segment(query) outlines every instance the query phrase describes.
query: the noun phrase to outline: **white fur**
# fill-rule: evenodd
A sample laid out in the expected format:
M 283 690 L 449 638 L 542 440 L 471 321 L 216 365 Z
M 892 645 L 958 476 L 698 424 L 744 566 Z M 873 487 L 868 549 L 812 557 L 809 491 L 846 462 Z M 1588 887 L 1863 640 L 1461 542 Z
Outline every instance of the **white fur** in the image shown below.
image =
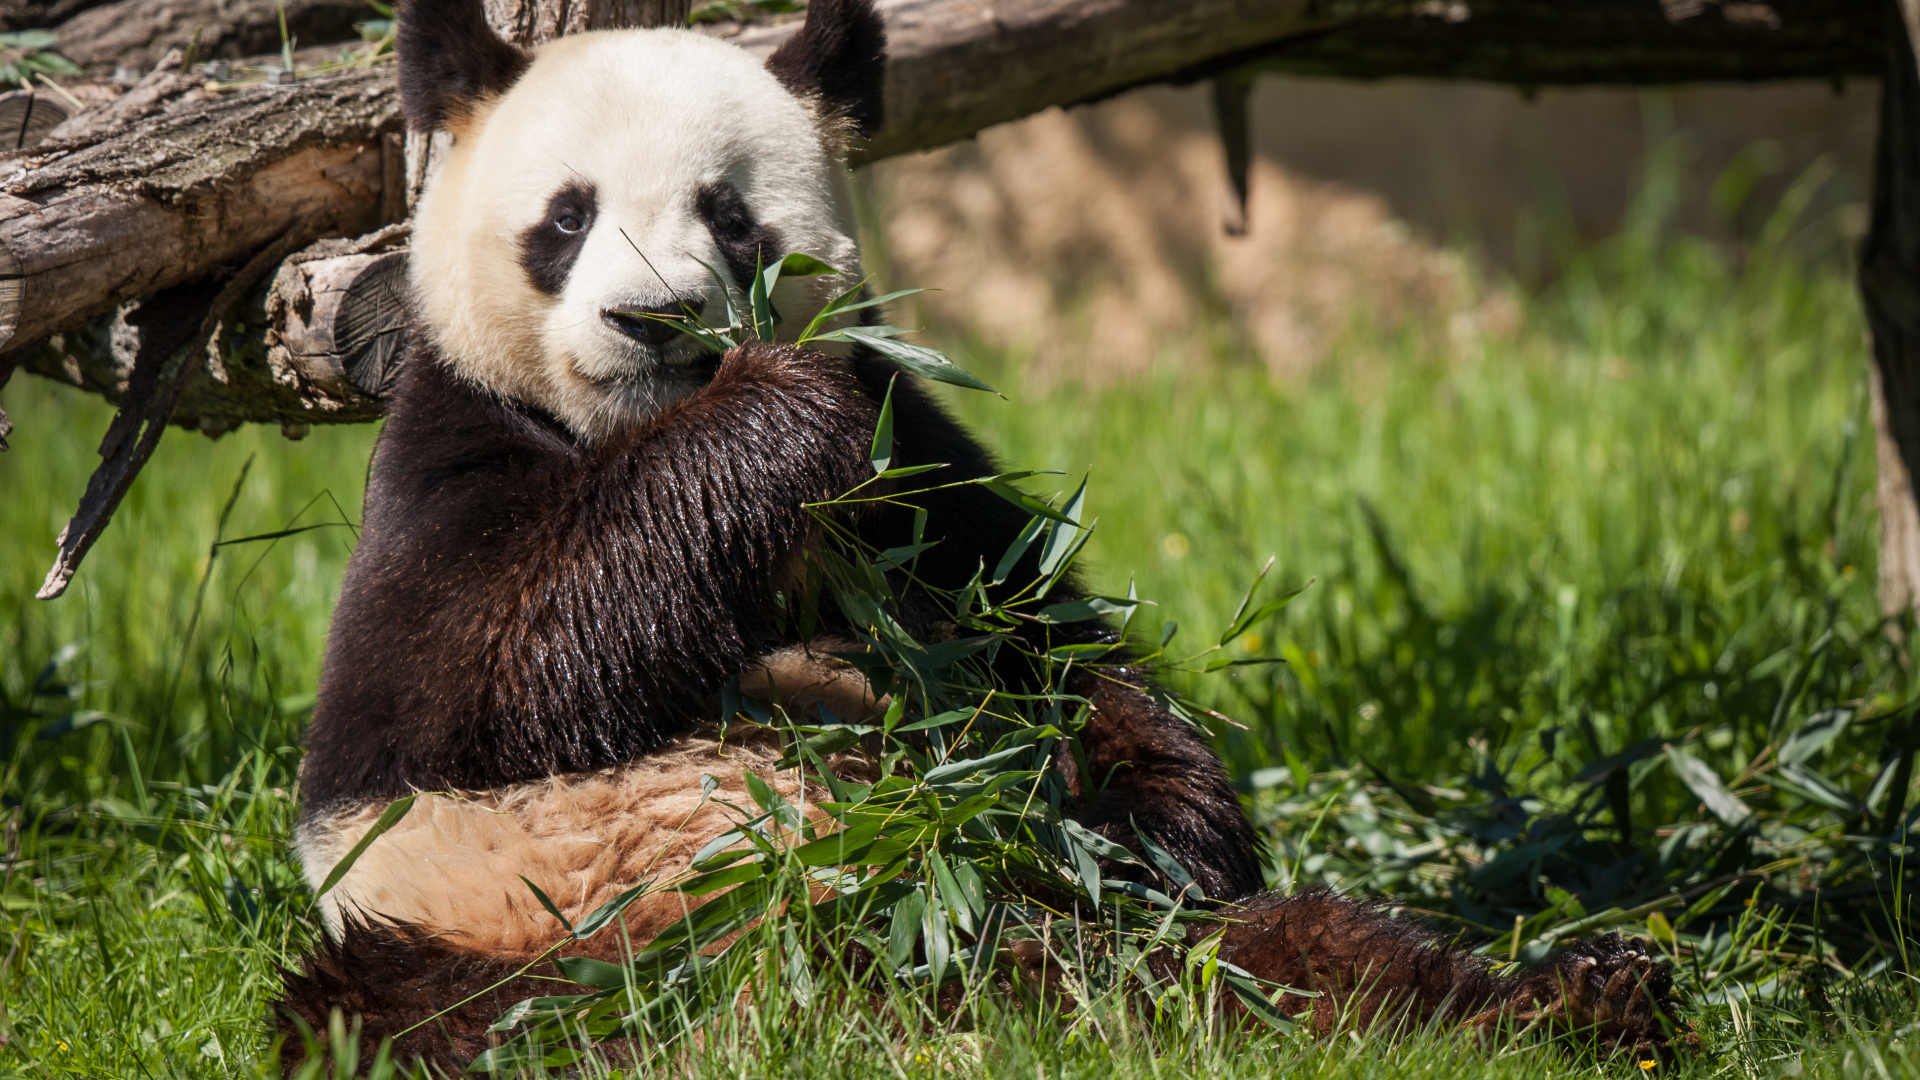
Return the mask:
M 782 280 L 774 297 L 789 341 L 829 296 L 858 280 L 859 258 L 842 163 L 834 157 L 832 129 L 742 49 L 684 29 L 584 32 L 541 46 L 528 72 L 499 99 L 482 103 L 455 129 L 450 153 L 415 209 L 411 279 L 424 326 L 444 359 L 467 379 L 499 395 L 547 409 L 583 438 L 601 438 L 650 415 L 700 385 L 684 366 L 700 346 L 681 336 L 660 349 L 630 339 L 606 324 L 601 312 L 688 301 L 713 325 L 724 321 L 710 267 L 729 278 L 723 259 L 694 208 L 695 194 L 704 184 L 724 178 L 738 188 L 757 219 L 777 231 L 788 250 L 810 254 L 845 272 L 839 277 Z M 519 263 L 518 235 L 544 218 L 549 199 L 564 183 L 583 179 L 595 185 L 598 215 L 561 296 L 546 296 L 533 287 Z M 745 283 L 732 282 L 737 306 L 745 307 Z
M 739 724 L 724 739 L 710 725 L 623 766 L 486 791 L 419 793 L 411 810 L 388 832 L 373 841 L 319 906 L 336 937 L 346 914 L 413 925 L 463 948 L 492 955 L 531 956 L 556 941 L 562 930 L 519 879 L 534 881 L 572 922 L 645 880 L 657 886 L 626 912 L 628 941 L 642 946 L 702 901 L 672 891 L 704 844 L 740 822 L 725 804 L 751 806 L 742 775 L 753 770 L 814 821 L 822 817 L 811 803 L 822 795 L 793 772 L 775 772 L 781 741 L 772 729 Z M 818 704 L 851 723 L 866 722 L 887 707 L 856 669 L 825 654 L 853 644 L 824 638 L 814 650 L 794 646 L 768 655 L 742 676 L 745 694 L 806 716 Z M 384 801 L 354 806 L 302 823 L 294 841 L 307 881 L 315 891 L 385 810 Z M 870 760 L 853 751 L 827 762 L 840 778 L 873 782 Z M 710 775 L 720 784 L 712 799 L 703 794 L 702 777 Z
M 641 946 L 702 902 L 672 890 L 702 846 L 742 821 L 724 803 L 751 807 L 741 775 L 751 769 L 812 818 L 820 816 L 795 772 L 773 773 L 777 743 L 764 735 L 727 743 L 703 734 L 679 740 L 655 754 L 620 767 L 487 792 L 422 792 L 404 819 L 372 842 L 321 905 L 330 930 L 337 935 L 344 915 L 409 924 L 459 947 L 495 956 L 532 956 L 564 933 L 520 878 L 535 882 L 573 923 L 635 885 L 651 881 L 656 887 L 624 913 L 630 939 Z M 385 806 L 371 803 L 302 824 L 296 840 L 310 886 L 317 889 L 329 871 L 370 828 Z M 702 775 L 717 779 L 716 801 L 702 796 Z

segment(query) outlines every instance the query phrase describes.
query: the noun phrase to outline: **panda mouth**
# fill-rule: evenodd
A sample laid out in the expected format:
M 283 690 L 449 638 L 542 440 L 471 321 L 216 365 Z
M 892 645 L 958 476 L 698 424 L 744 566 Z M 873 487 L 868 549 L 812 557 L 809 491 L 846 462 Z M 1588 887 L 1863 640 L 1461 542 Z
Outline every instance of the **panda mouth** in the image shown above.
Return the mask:
M 667 371 L 676 376 L 704 371 L 709 374 L 717 366 L 718 358 L 700 342 L 680 331 L 667 317 L 677 317 L 682 307 L 676 303 L 670 311 L 666 306 L 604 310 L 601 314 L 602 323 L 639 347 L 636 351 L 645 359 L 641 365 L 595 381 L 625 384 L 642 383 Z

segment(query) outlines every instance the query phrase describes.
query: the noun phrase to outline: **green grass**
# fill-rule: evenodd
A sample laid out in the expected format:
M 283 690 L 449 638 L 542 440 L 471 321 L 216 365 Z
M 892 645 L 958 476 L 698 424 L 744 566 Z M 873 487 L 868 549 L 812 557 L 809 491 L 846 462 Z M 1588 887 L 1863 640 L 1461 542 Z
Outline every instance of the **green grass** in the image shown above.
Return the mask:
M 958 396 L 954 403 L 1011 466 L 1092 470 L 1092 583 L 1158 601 L 1135 624 L 1148 640 L 1176 621 L 1178 646 L 1212 640 L 1270 554 L 1280 582 L 1312 588 L 1240 641 L 1245 654 L 1291 661 L 1176 681 L 1245 728 L 1220 724 L 1220 744 L 1276 844 L 1275 881 L 1354 886 L 1450 921 L 1503 958 L 1516 945 L 1534 953 L 1583 920 L 1667 933 L 1709 1051 L 1674 1070 L 1693 1075 L 1920 1075 L 1913 984 L 1902 976 L 1885 826 L 1913 801 L 1877 782 L 1911 739 L 1911 657 L 1881 631 L 1874 594 L 1873 462 L 1858 304 L 1844 268 L 1793 252 L 1784 229 L 1740 260 L 1643 225 L 1570 263 L 1557 285 L 1527 301 L 1523 330 L 1433 357 L 1425 342 L 1356 331 L 1317 376 L 1275 386 L 1223 325 L 1150 381 L 1023 391 L 1019 358 L 951 350 L 1013 397 Z M 313 933 L 287 844 L 297 743 L 352 532 L 337 526 L 213 549 L 213 543 L 357 517 L 371 430 L 318 430 L 301 444 L 253 429 L 217 441 L 171 432 L 65 599 L 32 600 L 110 413 L 98 402 L 22 377 L 3 392 L 18 427 L 0 477 L 0 754 L 8 812 L 0 903 L 0 1072 L 34 1076 L 226 1076 L 270 1071 L 263 1010 L 276 973 Z M 724 1024 L 684 1069 L 699 1076 L 1170 1076 L 1491 1077 L 1640 1072 L 1529 1043 L 1492 1052 L 1434 1033 L 1402 1041 L 1235 1035 L 1111 1014 L 1063 1031 L 1015 1014 L 981 1016 L 974 1031 L 904 1037 L 851 1000 L 776 1023 L 754 1014 Z M 1851 709 L 1837 738 L 1797 759 L 1860 809 L 1820 807 L 1769 763 L 1812 716 Z M 1663 745 L 1700 760 L 1758 815 L 1748 832 L 1713 823 Z M 1636 904 L 1765 868 L 1765 891 L 1698 892 L 1656 917 Z M 1584 782 L 1581 771 L 1639 746 L 1643 755 Z M 1841 898 L 1812 904 L 1816 883 Z

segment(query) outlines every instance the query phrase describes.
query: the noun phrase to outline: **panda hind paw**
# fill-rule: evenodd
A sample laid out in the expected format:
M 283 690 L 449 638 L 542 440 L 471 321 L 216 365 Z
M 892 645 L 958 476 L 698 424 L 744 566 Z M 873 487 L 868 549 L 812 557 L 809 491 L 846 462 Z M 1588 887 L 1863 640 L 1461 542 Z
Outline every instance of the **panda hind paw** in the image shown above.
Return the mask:
M 1631 1053 L 1636 1060 L 1661 1060 L 1698 1042 L 1690 1026 L 1677 1018 L 1678 1002 L 1673 996 L 1670 964 L 1653 959 L 1642 942 L 1611 934 L 1575 942 L 1542 969 L 1523 977 L 1507 1002 L 1469 1019 L 1468 1026 L 1487 1031 L 1505 1023 L 1521 1028 L 1546 1027 L 1594 1044 L 1604 1053 Z

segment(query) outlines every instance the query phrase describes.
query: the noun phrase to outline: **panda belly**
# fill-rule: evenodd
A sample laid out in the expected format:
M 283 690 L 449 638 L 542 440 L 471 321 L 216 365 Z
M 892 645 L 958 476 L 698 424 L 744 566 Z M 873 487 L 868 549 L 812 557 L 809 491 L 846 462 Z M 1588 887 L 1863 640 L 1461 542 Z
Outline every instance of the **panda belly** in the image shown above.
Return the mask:
M 756 728 L 747 738 L 706 729 L 676 740 L 644 758 L 617 767 L 485 791 L 420 793 L 408 814 L 369 846 L 321 904 L 330 931 L 337 937 L 346 917 L 415 926 L 458 948 L 501 957 L 534 956 L 565 934 L 519 877 L 534 882 L 573 923 L 633 886 L 649 881 L 664 884 L 685 874 L 699 849 L 738 824 L 740 816 L 719 801 L 751 807 L 742 775 L 750 769 L 814 821 L 822 815 L 811 806 L 820 791 L 804 787 L 797 772 L 775 770 L 780 752 L 772 732 Z M 351 807 L 301 823 L 295 842 L 308 884 L 317 890 L 334 867 L 370 829 L 387 805 L 384 800 Z M 664 888 L 633 903 L 625 914 L 629 939 L 638 947 L 684 916 L 701 901 Z M 702 792 L 705 775 L 719 783 L 710 797 Z

